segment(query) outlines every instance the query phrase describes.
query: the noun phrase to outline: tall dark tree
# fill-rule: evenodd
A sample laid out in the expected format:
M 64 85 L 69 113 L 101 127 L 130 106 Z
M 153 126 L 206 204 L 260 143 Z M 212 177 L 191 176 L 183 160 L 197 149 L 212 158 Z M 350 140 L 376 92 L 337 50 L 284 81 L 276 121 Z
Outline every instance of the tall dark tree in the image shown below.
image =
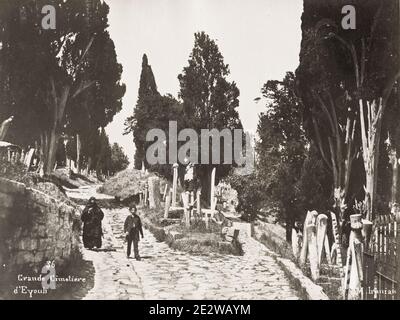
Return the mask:
M 338 136 L 346 137 L 351 136 L 352 130 L 345 131 L 347 121 L 340 121 L 341 114 L 346 114 L 350 120 L 350 124 L 356 120 L 357 134 L 360 138 L 360 142 L 365 171 L 365 202 L 369 219 L 373 217 L 378 179 L 378 168 L 382 129 L 382 123 L 388 100 L 393 92 L 393 88 L 400 74 L 398 44 L 399 38 L 398 1 L 392 0 L 384 1 L 364 0 L 342 1 L 332 0 L 321 2 L 310 0 L 305 0 L 302 21 L 303 36 L 298 77 L 304 102 L 311 110 L 313 105 L 327 106 L 334 105 L 326 116 L 328 120 L 336 114 L 338 119 L 338 130 L 332 128 L 328 136 L 334 137 L 334 132 L 339 132 Z M 356 9 L 356 28 L 349 30 L 342 28 L 342 8 L 346 5 L 353 5 Z M 332 153 L 337 159 L 341 158 L 337 151 L 341 149 L 342 155 L 352 152 L 348 142 L 342 148 L 337 147 Z M 351 157 L 347 157 L 346 161 L 349 169 Z M 341 193 L 335 185 L 335 196 Z M 338 166 L 332 166 L 334 171 Z M 336 141 L 344 140 L 335 138 Z M 332 139 L 333 146 L 336 142 Z
M 158 91 L 154 75 L 151 66 L 149 65 L 147 56 L 144 54 L 142 60 L 142 67 L 138 95 L 138 100 L 132 117 L 128 118 L 125 123 L 126 127 L 126 134 L 132 132 L 136 149 L 134 159 L 134 167 L 141 170 L 143 164 L 151 171 L 157 172 L 167 178 L 171 178 L 171 166 L 164 164 L 151 165 L 147 162 L 146 155 L 147 148 L 153 143 L 150 141 L 146 141 L 146 136 L 150 129 L 162 129 L 168 136 L 169 128 L 169 121 L 177 121 L 179 129 L 183 127 L 183 117 L 182 106 L 175 98 L 170 95 L 166 95 L 162 96 Z M 166 143 L 167 155 L 169 145 L 167 140 Z
M 98 175 L 107 175 L 107 176 L 111 174 L 112 166 L 112 153 L 111 148 L 108 137 L 104 129 L 105 128 L 102 128 L 100 134 L 100 148 L 99 155 L 97 160 L 96 171 Z
M 129 164 L 128 156 L 124 153 L 122 148 L 117 144 L 119 143 L 114 143 L 111 148 L 111 170 L 113 174 L 114 174 L 127 168 Z
M 148 122 L 154 119 L 155 114 L 151 114 L 149 110 L 156 100 L 160 99 L 161 96 L 157 89 L 155 78 L 151 67 L 148 62 L 147 54 L 144 54 L 142 58 L 142 69 L 140 79 L 138 94 L 138 100 L 132 117 L 128 118 L 126 122 L 126 133 L 132 132 L 136 150 L 134 158 L 134 167 L 140 170 L 144 162 L 146 166 L 146 135 L 149 128 L 151 128 Z
M 203 32 L 195 33 L 195 40 L 194 47 L 189 58 L 188 65 L 178 77 L 181 89 L 179 95 L 183 102 L 183 107 L 186 124 L 189 128 L 195 129 L 199 134 L 201 129 L 214 129 L 221 130 L 226 128 L 230 130 L 243 128 L 237 110 L 239 103 L 239 90 L 234 82 L 229 82 L 227 79 L 230 73 L 229 66 L 225 63 L 222 55 L 215 41 L 210 38 L 207 34 Z M 205 199 L 209 199 L 211 173 L 213 165 L 202 164 L 197 167 L 197 172 L 202 184 L 202 195 Z M 217 166 L 217 181 L 228 174 L 233 165 L 227 165 L 221 164 Z M 212 149 L 209 154 L 211 160 L 212 154 Z
M 258 160 L 257 167 L 260 186 L 265 193 L 270 202 L 277 202 L 281 210 L 287 226 L 287 240 L 290 241 L 290 237 L 291 231 L 295 218 L 300 215 L 296 201 L 296 183 L 300 179 L 302 166 L 307 153 L 306 147 L 307 142 L 303 128 L 302 123 L 303 106 L 295 93 L 295 79 L 293 73 L 288 72 L 282 81 L 268 81 L 264 86 L 262 90 L 263 95 L 267 100 L 267 110 L 260 115 L 257 132 L 259 136 L 259 141 L 257 145 Z

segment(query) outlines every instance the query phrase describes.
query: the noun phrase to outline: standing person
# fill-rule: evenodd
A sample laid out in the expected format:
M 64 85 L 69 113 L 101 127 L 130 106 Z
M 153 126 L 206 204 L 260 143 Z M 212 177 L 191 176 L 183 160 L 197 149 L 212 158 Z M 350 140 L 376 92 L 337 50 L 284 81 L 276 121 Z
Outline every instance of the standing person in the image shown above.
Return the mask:
M 103 236 L 102 227 L 102 222 L 101 222 L 104 217 L 104 213 L 97 204 L 95 198 L 91 197 L 89 200 L 87 205 L 84 209 L 81 218 L 84 224 L 83 229 L 83 241 L 84 247 L 89 249 L 93 249 L 93 247 L 101 248 L 102 244 L 102 234 Z
M 129 208 L 130 214 L 126 219 L 124 225 L 124 231 L 126 236 L 127 244 L 127 258 L 129 258 L 131 253 L 131 248 L 132 242 L 134 247 L 134 255 L 136 260 L 140 260 L 140 257 L 138 247 L 138 243 L 140 239 L 139 233 L 143 239 L 143 232 L 141 220 L 137 213 L 137 209 L 135 204 L 131 204 Z

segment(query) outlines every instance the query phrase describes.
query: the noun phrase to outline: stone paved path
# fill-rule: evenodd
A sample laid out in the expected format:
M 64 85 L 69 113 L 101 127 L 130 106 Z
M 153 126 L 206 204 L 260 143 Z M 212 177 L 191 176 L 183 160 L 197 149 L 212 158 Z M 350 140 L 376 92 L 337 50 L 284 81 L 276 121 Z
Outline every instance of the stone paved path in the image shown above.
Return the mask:
M 219 255 L 219 254 L 196 256 L 171 249 L 168 245 L 162 242 L 158 242 L 148 230 L 144 230 L 144 238 L 139 244 L 140 253 L 142 257 L 141 261 L 126 258 L 122 230 L 123 223 L 128 213 L 127 209 L 104 210 L 105 216 L 103 223 L 104 234 L 103 245 L 104 251 L 97 252 L 84 249 L 84 259 L 92 261 L 95 269 L 94 286 L 84 299 L 242 299 L 299 299 L 297 292 L 290 287 L 288 281 L 283 272 L 271 256 L 269 250 L 252 238 L 246 239 L 243 246 L 244 256 Z

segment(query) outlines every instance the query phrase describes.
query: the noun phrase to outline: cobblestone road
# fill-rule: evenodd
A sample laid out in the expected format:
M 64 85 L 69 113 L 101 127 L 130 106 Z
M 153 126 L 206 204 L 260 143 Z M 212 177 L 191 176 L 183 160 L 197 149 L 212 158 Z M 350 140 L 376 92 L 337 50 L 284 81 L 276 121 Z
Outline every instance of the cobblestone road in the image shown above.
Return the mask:
M 85 260 L 92 261 L 95 269 L 94 286 L 86 295 L 85 299 L 232 299 L 299 299 L 296 291 L 291 288 L 287 279 L 281 269 L 262 244 L 251 238 L 245 240 L 243 246 L 244 256 L 219 255 L 219 254 L 197 256 L 174 250 L 170 248 L 164 242 L 158 242 L 148 230 L 144 230 L 144 239 L 140 242 L 139 247 L 142 260 L 126 259 L 122 230 L 123 223 L 128 213 L 127 209 L 104 210 L 105 216 L 103 223 L 104 234 L 103 245 L 103 251 L 96 252 L 84 249 L 83 255 Z

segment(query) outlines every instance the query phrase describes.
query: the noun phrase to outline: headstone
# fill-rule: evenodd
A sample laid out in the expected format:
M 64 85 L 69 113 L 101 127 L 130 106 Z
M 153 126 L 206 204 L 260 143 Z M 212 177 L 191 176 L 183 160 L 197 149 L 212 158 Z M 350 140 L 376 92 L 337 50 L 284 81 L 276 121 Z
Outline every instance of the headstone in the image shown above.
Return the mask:
M 327 261 L 327 262 L 330 266 L 332 264 L 330 248 L 329 244 L 329 240 L 327 236 L 326 235 L 324 242 L 324 246 L 325 254 Z
M 343 289 L 343 295 L 344 299 L 355 300 L 360 299 L 362 291 L 363 275 L 363 267 L 362 263 L 363 247 L 361 231 L 362 225 L 360 229 L 358 221 L 355 225 L 352 223 L 352 230 L 350 234 L 349 241 L 349 245 L 347 253 L 347 259 L 345 267 L 345 275 L 344 280 L 342 285 Z M 354 215 L 350 216 L 351 221 L 352 220 L 352 216 L 356 216 Z M 356 224 L 357 229 L 353 229 Z M 361 223 L 361 214 L 359 219 Z
M 168 218 L 170 203 L 170 196 L 168 193 L 165 199 L 165 205 L 164 218 L 168 219 L 166 218 Z
M 342 280 L 342 289 L 343 299 L 346 300 L 349 286 L 350 277 L 352 260 L 351 250 L 350 247 L 347 250 L 347 256 L 346 263 L 344 267 L 344 277 Z
M 372 227 L 373 225 L 371 221 L 367 220 L 362 220 L 363 228 L 362 233 L 363 231 L 364 242 L 365 250 L 367 250 L 369 246 L 370 241 L 372 232 Z
M 146 182 L 144 190 L 144 206 L 146 207 L 148 204 L 148 186 Z
M 351 230 L 349 241 L 349 246 L 351 258 L 350 274 L 348 290 L 348 300 L 358 300 L 362 291 L 363 275 L 362 254 L 363 256 L 363 241 L 361 231 L 363 229 L 362 218 L 362 214 L 355 214 L 350 216 Z
M 318 260 L 318 265 L 321 265 L 323 253 L 325 252 L 324 249 L 324 245 L 326 237 L 327 225 L 327 216 L 323 214 L 322 214 L 317 217 L 317 240 Z
M 190 227 L 190 218 L 189 201 L 189 194 L 188 192 L 184 192 L 181 194 L 184 210 L 184 219 L 185 225 L 187 228 Z
M 176 162 L 173 166 L 173 178 L 172 195 L 172 206 L 175 207 L 176 207 L 177 188 L 178 176 L 178 166 L 179 166 Z
M 197 207 L 196 208 L 197 214 L 200 218 L 201 214 L 201 191 L 199 190 L 197 190 L 196 195 L 196 203 Z
M 167 195 L 168 188 L 168 184 L 165 184 L 163 195 L 163 200 L 165 200 Z
M 318 225 L 317 224 L 317 222 L 318 212 L 314 210 L 312 211 L 311 212 L 311 219 L 309 223 L 310 224 Z
M 215 194 L 215 182 L 216 168 L 214 167 L 211 174 L 211 188 L 210 201 L 211 209 L 214 210 L 215 210 L 216 203 Z
M 316 226 L 313 224 L 307 226 L 306 230 L 307 234 L 307 240 L 308 246 L 310 267 L 311 271 L 311 275 L 314 281 L 318 280 L 319 278 L 318 254 L 317 247 L 316 230 Z
M 149 208 L 153 209 L 160 208 L 161 197 L 160 192 L 160 179 L 157 177 L 150 177 L 148 180 L 149 200 Z
M 21 152 L 21 153 L 19 161 L 20 163 L 24 164 L 25 157 L 26 155 L 23 149 Z
M 308 225 L 312 218 L 312 213 L 309 211 L 308 211 L 304 222 L 303 229 L 303 241 L 301 250 L 300 257 L 299 261 L 300 265 L 304 265 L 306 263 L 308 251 L 307 240 L 307 236 L 306 229 Z
M 299 257 L 299 247 L 298 238 L 298 234 L 296 230 L 297 229 L 292 228 L 291 243 L 292 241 L 292 250 L 293 254 L 296 259 Z
M 339 236 L 338 227 L 336 216 L 333 212 L 331 212 L 332 224 L 334 239 L 335 243 L 336 255 L 336 262 L 339 266 L 342 271 L 343 264 L 342 261 L 341 249 Z
M 355 239 L 353 243 L 352 253 L 354 264 L 351 269 L 350 275 L 349 292 L 349 299 L 359 299 L 362 291 L 362 284 L 364 280 L 363 273 L 362 257 L 363 253 L 363 244 L 359 240 Z

